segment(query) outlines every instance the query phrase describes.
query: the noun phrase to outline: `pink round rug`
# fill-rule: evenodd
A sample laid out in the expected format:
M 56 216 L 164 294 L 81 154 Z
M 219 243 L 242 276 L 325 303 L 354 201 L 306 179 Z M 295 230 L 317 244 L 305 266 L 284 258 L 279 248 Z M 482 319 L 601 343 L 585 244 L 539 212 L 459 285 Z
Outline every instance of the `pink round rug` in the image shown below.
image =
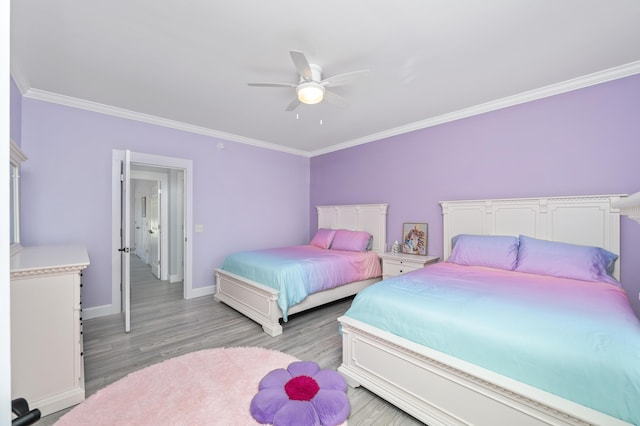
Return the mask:
M 279 368 L 285 368 L 292 362 L 298 361 L 295 357 L 280 352 L 258 348 L 221 348 L 198 351 L 173 358 L 132 373 L 116 382 L 100 390 L 59 419 L 56 425 L 208 425 L 256 425 L 249 408 L 252 398 L 258 391 L 258 383 L 270 371 Z

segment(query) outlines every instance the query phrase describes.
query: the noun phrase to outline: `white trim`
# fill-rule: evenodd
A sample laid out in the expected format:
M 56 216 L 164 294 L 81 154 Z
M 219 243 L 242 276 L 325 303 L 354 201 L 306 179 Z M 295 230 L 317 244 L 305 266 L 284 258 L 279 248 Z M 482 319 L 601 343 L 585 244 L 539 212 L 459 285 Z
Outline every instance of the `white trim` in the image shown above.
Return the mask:
M 626 77 L 640 73 L 640 60 L 631 63 L 547 86 L 489 102 L 413 123 L 355 139 L 320 150 L 313 151 L 309 154 L 312 157 L 336 151 L 422 129 L 497 110 L 556 95 L 614 80 Z
M 21 201 L 20 178 L 21 164 L 28 159 L 26 155 L 11 137 L 10 139 L 10 186 L 13 197 L 10 202 L 11 215 L 14 221 L 10 225 L 10 255 L 13 256 L 18 253 L 24 248 L 21 245 L 21 219 L 20 205 Z
M 640 61 L 633 62 L 532 90 L 438 116 L 351 140 L 322 149 L 308 152 L 246 137 L 193 125 L 81 99 L 32 88 L 25 90 L 27 84 L 14 77 L 14 80 L 25 97 L 143 122 L 226 140 L 307 157 L 313 157 L 406 133 L 497 110 L 614 80 L 626 77 L 640 73 Z
M 209 285 L 211 286 L 199 287 L 192 289 L 189 299 L 206 296 L 210 296 L 214 294 L 215 292 L 216 286 L 214 285 Z
M 10 74 L 14 81 L 19 91 L 22 96 L 29 90 L 30 86 L 25 73 L 18 69 L 17 64 L 16 66 L 16 61 L 12 61 L 10 66 L 11 70 Z
M 192 234 L 193 186 L 193 167 L 192 160 L 143 153 L 131 152 L 131 162 L 139 164 L 153 165 L 168 168 L 180 169 L 184 170 L 184 181 L 185 186 L 184 197 L 184 217 L 185 237 L 184 254 L 185 258 L 184 281 L 184 298 L 187 299 L 193 298 L 192 265 Z
M 41 90 L 31 88 L 24 93 L 24 97 L 58 104 L 104 114 L 161 126 L 212 137 L 259 147 L 272 150 L 285 152 L 296 155 L 309 156 L 307 152 L 262 141 L 242 136 L 206 128 L 182 122 L 167 119 L 107 105 Z
M 83 320 L 86 320 L 109 315 L 113 314 L 113 304 L 105 305 L 82 309 L 82 316 Z

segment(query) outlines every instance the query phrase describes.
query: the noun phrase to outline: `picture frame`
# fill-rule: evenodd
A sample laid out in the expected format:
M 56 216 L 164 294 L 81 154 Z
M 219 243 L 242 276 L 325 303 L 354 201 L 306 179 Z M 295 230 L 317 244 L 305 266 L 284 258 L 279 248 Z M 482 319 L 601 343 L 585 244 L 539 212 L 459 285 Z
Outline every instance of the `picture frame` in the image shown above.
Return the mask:
M 427 256 L 428 236 L 428 223 L 415 223 L 411 222 L 409 223 L 403 223 L 401 250 L 402 253 L 420 255 Z

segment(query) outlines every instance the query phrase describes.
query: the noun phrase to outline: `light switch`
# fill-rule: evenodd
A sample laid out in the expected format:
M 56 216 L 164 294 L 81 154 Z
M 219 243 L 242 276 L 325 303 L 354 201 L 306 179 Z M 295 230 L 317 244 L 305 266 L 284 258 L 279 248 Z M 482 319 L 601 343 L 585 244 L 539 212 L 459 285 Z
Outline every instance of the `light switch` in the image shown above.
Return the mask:
M 195 224 L 195 232 L 198 233 L 202 233 L 204 230 L 204 225 L 202 224 Z

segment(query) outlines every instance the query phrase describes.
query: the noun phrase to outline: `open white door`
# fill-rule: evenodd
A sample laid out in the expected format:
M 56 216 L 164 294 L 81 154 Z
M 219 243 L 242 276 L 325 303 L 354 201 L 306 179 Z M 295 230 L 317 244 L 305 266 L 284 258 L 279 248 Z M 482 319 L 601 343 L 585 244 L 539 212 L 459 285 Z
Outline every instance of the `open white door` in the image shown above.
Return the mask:
M 130 215 L 130 202 L 129 198 L 130 190 L 130 158 L 131 154 L 129 150 L 126 150 L 124 159 L 121 168 L 121 245 L 119 249 L 121 253 L 121 281 L 122 309 L 125 314 L 125 332 L 130 332 L 130 327 L 131 312 L 130 305 L 130 223 L 129 219 Z

